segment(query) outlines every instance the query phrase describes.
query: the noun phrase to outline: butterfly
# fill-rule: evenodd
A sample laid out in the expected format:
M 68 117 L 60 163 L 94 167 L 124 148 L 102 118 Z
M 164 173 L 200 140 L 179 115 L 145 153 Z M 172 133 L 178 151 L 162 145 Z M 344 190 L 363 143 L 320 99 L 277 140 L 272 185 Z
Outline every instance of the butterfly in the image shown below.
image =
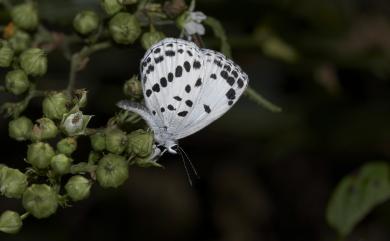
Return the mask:
M 145 105 L 125 100 L 118 102 L 118 107 L 128 111 L 135 112 L 143 118 L 154 133 L 155 140 L 158 145 L 164 147 L 169 153 L 177 154 L 178 148 L 178 140 L 188 136 L 202 129 L 226 113 L 237 101 L 248 85 L 248 75 L 242 71 L 240 67 L 221 53 L 212 50 L 200 48 L 192 42 L 180 39 L 167 38 L 152 46 L 145 54 L 140 65 L 140 77 L 142 84 Z

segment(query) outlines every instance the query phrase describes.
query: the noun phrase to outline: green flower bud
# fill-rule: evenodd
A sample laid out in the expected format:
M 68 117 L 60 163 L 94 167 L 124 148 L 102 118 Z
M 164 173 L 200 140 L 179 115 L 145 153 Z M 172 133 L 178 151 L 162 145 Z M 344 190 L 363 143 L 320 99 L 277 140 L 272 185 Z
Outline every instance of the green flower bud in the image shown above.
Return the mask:
M 11 38 L 8 39 L 9 42 L 14 51 L 18 53 L 23 51 L 27 49 L 30 46 L 31 42 L 31 38 L 29 34 L 19 29 L 16 29 L 14 34 L 13 34 Z
M 69 115 L 63 118 L 61 125 L 66 134 L 70 136 L 82 135 L 85 134 L 86 129 L 88 124 L 92 117 L 93 116 L 87 115 L 85 115 L 80 111 L 77 112 Z
M 155 44 L 165 38 L 165 34 L 161 32 L 157 31 L 153 30 L 149 32 L 145 32 L 142 36 L 141 41 L 141 45 L 142 43 L 143 48 L 147 50 L 148 49 Z
M 107 14 L 111 16 L 119 12 L 123 7 L 118 1 L 119 0 L 101 0 L 101 5 L 104 10 Z
M 31 140 L 34 141 L 39 141 L 49 139 L 56 137 L 58 133 L 58 129 L 56 125 L 51 119 L 45 118 L 41 118 L 36 121 L 37 124 L 35 124 L 31 132 Z
M 30 83 L 26 74 L 23 70 L 18 69 L 16 70 L 9 71 L 6 75 L 5 80 L 5 85 L 7 90 L 11 93 L 15 95 L 19 95 L 25 92 L 29 89 L 30 85 Z
M 9 129 L 9 136 L 14 139 L 18 141 L 22 141 L 26 140 L 30 138 L 31 132 L 33 125 L 32 121 L 26 117 L 22 116 L 9 122 L 8 131 Z
M 23 207 L 35 217 L 39 219 L 48 217 L 56 212 L 58 205 L 57 193 L 49 186 L 45 184 L 34 184 L 28 188 L 23 195 L 22 204 L 23 202 Z
M 57 143 L 57 151 L 60 153 L 70 156 L 77 148 L 77 142 L 76 138 L 70 137 L 68 137 L 61 140 Z
M 127 139 L 126 133 L 117 128 L 113 128 L 111 129 L 107 129 L 105 133 L 106 139 L 106 149 L 110 152 L 116 154 L 120 154 L 126 149 L 128 140 Z
M 79 13 L 78 13 L 74 19 L 73 21 L 73 25 L 76 31 L 81 34 L 86 35 L 90 34 L 98 29 L 100 22 L 99 16 L 93 11 L 83 11 Z
M 97 152 L 93 151 L 92 150 L 89 154 L 88 159 L 88 163 L 93 164 L 97 162 L 99 162 L 97 161 L 101 158 L 101 154 Z
M 27 162 L 31 164 L 34 167 L 40 169 L 44 169 L 48 167 L 49 167 L 51 159 L 55 154 L 54 150 L 53 149 L 50 145 L 46 143 L 38 142 L 39 143 L 34 143 L 28 146 L 27 157 Z
M 126 81 L 123 87 L 124 94 L 130 97 L 133 97 L 137 99 L 141 98 L 143 95 L 142 87 L 141 83 L 138 79 L 137 76 L 133 76 L 131 79 Z
M 26 189 L 28 184 L 27 180 L 27 176 L 23 173 L 16 169 L 8 168 L 9 167 L 4 167 L 2 171 L 2 174 L 0 180 L 0 192 L 5 196 L 9 198 L 20 198 Z
M 39 19 L 37 10 L 35 5 L 31 3 L 25 3 L 17 5 L 11 10 L 11 15 L 12 19 L 16 26 L 26 30 L 32 30 L 36 29 L 39 23 Z
M 13 211 L 11 211 L 7 210 L 0 215 L 0 231 L 9 234 L 15 234 L 19 232 L 22 226 L 23 225 L 22 220 L 19 214 Z
M 66 191 L 70 198 L 74 201 L 80 201 L 85 199 L 89 197 L 90 193 L 91 186 L 91 182 L 86 178 L 82 176 L 78 175 L 70 178 L 68 182 L 66 183 L 65 188 Z
M 58 174 L 62 175 L 66 174 L 70 172 L 70 168 L 72 163 L 72 159 L 63 154 L 59 154 L 52 157 L 51 160 L 50 164 L 52 169 Z
M 128 13 L 121 12 L 117 14 L 110 20 L 109 25 L 109 30 L 111 34 L 112 37 L 116 43 L 123 44 L 130 44 L 134 43 L 136 39 L 140 36 L 141 32 L 141 28 L 137 18 L 129 13 Z
M 14 50 L 11 48 L 9 43 L 3 40 L 0 40 L 0 67 L 8 67 L 11 65 L 14 55 Z
M 137 130 L 135 131 L 134 131 L 128 135 L 128 144 L 127 151 L 130 155 L 132 153 L 140 157 L 147 157 L 151 155 L 153 151 L 153 147 L 154 141 L 152 133 L 142 130 Z
M 68 106 L 70 103 L 70 101 L 66 94 L 62 92 L 53 92 L 44 99 L 42 105 L 43 112 L 46 117 L 50 119 L 62 119 L 64 114 L 68 113 Z
M 90 136 L 91 145 L 94 150 L 97 151 L 102 151 L 106 149 L 106 138 L 104 133 L 102 132 L 98 132 Z
M 44 75 L 47 71 L 47 58 L 45 53 L 42 49 L 38 48 L 31 48 L 26 50 L 21 54 L 20 59 L 20 64 L 27 74 L 32 76 L 37 77 Z
M 121 156 L 113 154 L 108 154 L 102 158 L 99 162 L 96 172 L 96 178 L 100 185 L 104 188 L 114 187 L 114 188 L 119 186 L 123 184 L 127 179 L 129 175 L 128 170 L 128 165 L 125 158 Z

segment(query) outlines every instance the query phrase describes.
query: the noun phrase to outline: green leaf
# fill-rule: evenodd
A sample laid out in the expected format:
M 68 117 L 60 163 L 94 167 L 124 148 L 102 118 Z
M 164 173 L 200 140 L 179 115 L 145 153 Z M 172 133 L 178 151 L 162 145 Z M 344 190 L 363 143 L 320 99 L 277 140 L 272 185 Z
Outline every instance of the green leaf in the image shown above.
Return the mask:
M 386 201 L 390 198 L 390 186 L 389 167 L 387 163 L 381 162 L 374 162 L 364 165 L 357 175 L 350 175 L 343 178 L 336 188 L 328 204 L 326 216 L 328 222 L 330 226 L 337 230 L 340 235 L 344 237 L 350 233 L 357 223 L 361 221 L 370 211 L 378 205 Z
M 206 21 L 205 19 L 204 22 L 205 24 L 212 28 L 213 31 L 215 36 L 220 39 L 221 43 L 221 52 L 226 56 L 230 58 L 231 58 L 231 48 L 229 43 L 228 42 L 226 34 L 224 29 L 220 21 L 212 17 L 207 17 Z

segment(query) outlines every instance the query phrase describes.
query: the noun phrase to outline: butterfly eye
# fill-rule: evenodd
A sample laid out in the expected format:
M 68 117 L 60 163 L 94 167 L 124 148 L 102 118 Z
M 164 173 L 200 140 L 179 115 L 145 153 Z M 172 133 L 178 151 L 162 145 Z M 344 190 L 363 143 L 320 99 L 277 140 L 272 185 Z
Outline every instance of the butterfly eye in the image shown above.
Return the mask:
M 176 152 L 180 151 L 179 150 L 178 145 L 175 145 L 170 148 Z

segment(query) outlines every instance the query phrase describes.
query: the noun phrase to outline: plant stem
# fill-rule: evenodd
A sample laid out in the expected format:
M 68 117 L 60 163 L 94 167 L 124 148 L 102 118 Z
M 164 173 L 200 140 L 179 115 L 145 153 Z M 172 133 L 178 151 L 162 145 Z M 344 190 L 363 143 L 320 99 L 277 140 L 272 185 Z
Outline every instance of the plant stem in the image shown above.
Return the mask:
M 248 86 L 248 87 L 245 92 L 245 94 L 246 96 L 257 104 L 272 112 L 277 113 L 281 112 L 282 110 L 282 108 L 272 103 L 266 99 L 258 93 L 255 90 Z
M 20 216 L 22 220 L 26 219 L 30 214 L 31 213 L 27 212 L 25 213 Z
M 76 75 L 79 70 L 81 70 L 83 61 L 92 54 L 98 51 L 111 47 L 111 43 L 109 41 L 105 42 L 98 43 L 88 46 L 83 47 L 80 52 L 74 53 L 71 58 L 70 70 L 69 79 L 68 85 L 66 91 L 69 97 L 74 89 L 76 79 Z

